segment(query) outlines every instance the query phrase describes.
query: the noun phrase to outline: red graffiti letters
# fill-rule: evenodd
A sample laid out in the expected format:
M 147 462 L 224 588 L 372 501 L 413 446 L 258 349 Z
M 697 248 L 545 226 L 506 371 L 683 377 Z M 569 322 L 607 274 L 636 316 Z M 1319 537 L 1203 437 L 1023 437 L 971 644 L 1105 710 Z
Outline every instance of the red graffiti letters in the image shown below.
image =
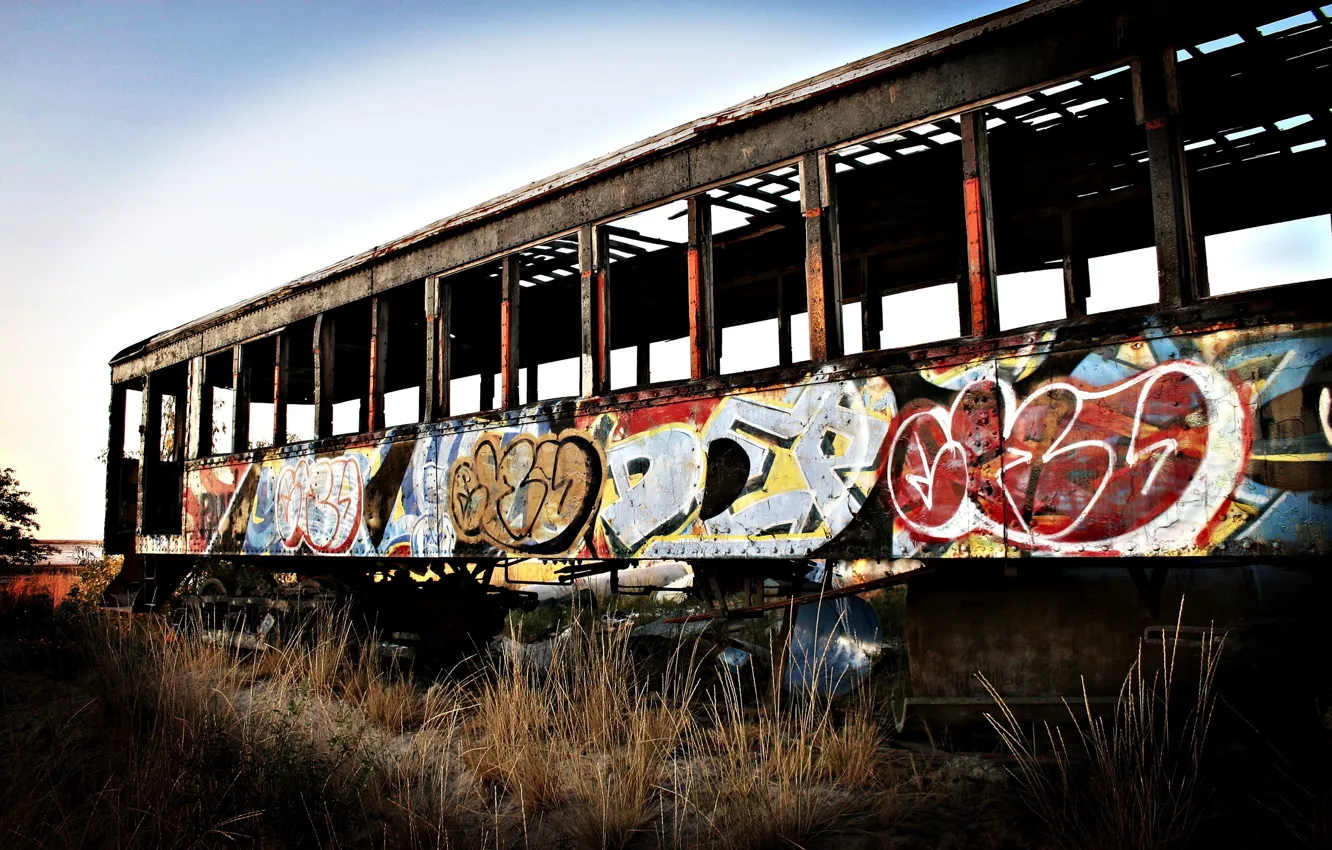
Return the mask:
M 284 466 L 278 478 L 275 506 L 275 517 L 284 545 L 289 549 L 296 549 L 303 541 L 315 552 L 327 554 L 342 553 L 349 549 L 360 526 L 362 513 L 363 477 L 360 465 L 354 456 L 300 460 L 295 466 Z
M 1172 361 L 1109 388 L 1096 390 L 1069 382 L 1047 383 L 1018 405 L 1011 386 L 1001 380 L 981 379 L 960 390 L 950 409 L 924 403 L 902 410 L 890 447 L 889 499 L 910 531 L 925 539 L 952 540 L 973 532 L 985 533 L 1021 547 L 1062 552 L 1146 553 L 1178 550 L 1192 545 L 1235 486 L 1248 452 L 1244 407 L 1231 383 L 1221 374 L 1202 364 Z

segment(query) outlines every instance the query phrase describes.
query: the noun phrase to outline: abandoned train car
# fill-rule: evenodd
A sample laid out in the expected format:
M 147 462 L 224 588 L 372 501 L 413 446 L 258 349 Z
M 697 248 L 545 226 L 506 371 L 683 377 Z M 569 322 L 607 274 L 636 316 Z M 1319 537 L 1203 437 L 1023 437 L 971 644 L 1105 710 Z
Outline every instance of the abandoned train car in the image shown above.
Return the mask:
M 1093 689 L 1115 686 L 1143 631 L 1174 623 L 1171 607 L 1187 589 L 1194 619 L 1239 625 L 1283 620 L 1275 605 L 1322 598 L 1307 589 L 1332 546 L 1332 313 L 1325 298 L 1332 272 L 1330 9 L 1280 1 L 1238 8 L 1184 1 L 1045 0 L 1025 4 L 839 68 L 691 123 L 438 222 L 242 303 L 130 346 L 112 359 L 105 546 L 127 560 L 114 591 L 143 609 L 158 605 L 198 558 L 222 557 L 368 589 L 371 576 L 431 572 L 435 607 L 410 632 L 521 601 L 503 593 L 505 571 L 569 577 L 660 558 L 688 561 L 709 588 L 770 576 L 794 594 L 809 561 L 917 559 L 927 567 L 908 581 L 909 647 L 917 702 L 972 699 L 978 666 L 1013 694 L 1059 695 L 1081 671 Z

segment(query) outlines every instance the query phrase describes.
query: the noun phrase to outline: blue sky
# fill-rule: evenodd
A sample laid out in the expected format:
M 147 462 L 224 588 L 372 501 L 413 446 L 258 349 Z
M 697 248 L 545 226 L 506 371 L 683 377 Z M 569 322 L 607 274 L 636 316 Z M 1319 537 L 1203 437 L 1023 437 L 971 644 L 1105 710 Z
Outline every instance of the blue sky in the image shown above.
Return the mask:
M 109 357 L 127 344 L 283 283 L 476 203 L 696 117 L 841 64 L 1003 7 L 993 2 L 852 2 L 831 5 L 771 3 L 278 3 L 87 3 L 0 5 L 0 347 L 0 466 L 13 466 L 38 506 L 44 537 L 99 537 L 102 513 L 102 468 L 95 458 L 105 443 Z

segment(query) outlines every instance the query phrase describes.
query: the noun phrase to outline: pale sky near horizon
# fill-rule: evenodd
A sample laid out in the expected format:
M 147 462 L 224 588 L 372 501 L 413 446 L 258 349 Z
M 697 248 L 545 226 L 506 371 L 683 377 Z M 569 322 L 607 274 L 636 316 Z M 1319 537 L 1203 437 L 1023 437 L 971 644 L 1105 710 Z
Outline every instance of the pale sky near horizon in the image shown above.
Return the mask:
M 385 4 L 237 3 L 0 3 L 0 352 L 0 467 L 12 467 L 35 500 L 44 538 L 100 538 L 109 359 L 121 348 L 406 233 L 432 221 L 686 121 L 856 59 L 1012 4 L 983 0 L 932 3 L 855 0 L 831 5 L 758 2 L 408 3 Z

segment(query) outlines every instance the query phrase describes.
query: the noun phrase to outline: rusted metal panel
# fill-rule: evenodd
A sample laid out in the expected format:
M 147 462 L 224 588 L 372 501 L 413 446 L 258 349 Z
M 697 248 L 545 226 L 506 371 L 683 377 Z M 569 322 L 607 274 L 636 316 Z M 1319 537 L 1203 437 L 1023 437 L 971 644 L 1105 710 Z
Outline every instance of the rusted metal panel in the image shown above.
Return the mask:
M 608 392 L 610 369 L 610 258 L 607 234 L 603 229 L 586 224 L 579 232 L 580 300 L 581 319 L 580 394 L 586 398 Z
M 838 357 L 842 353 L 840 248 L 833 193 L 826 154 L 813 153 L 805 156 L 800 163 L 801 201 L 805 224 L 805 267 L 811 360 L 820 361 Z
M 964 330 L 969 336 L 984 337 L 998 331 L 998 312 L 994 265 L 993 209 L 989 184 L 988 150 L 983 114 L 978 110 L 961 115 L 961 131 L 963 150 L 963 183 L 967 252 L 967 309 L 963 317 L 967 325 Z
M 145 506 L 150 496 L 149 491 L 151 487 L 151 472 L 160 456 L 162 422 L 161 417 L 161 394 L 157 379 L 151 373 L 143 378 L 142 396 L 140 456 L 137 501 L 137 534 L 142 535 L 149 529 L 145 528 L 146 517 Z
M 500 327 L 501 353 L 500 373 L 501 377 L 501 408 L 518 407 L 519 372 L 520 302 L 520 268 L 518 255 L 509 255 L 502 260 L 501 284 L 502 288 Z
M 1245 316 L 1237 299 L 1224 322 L 1200 308 L 1175 327 L 1154 327 L 1146 316 L 1137 335 L 1091 319 L 1006 340 L 974 355 L 873 352 L 853 358 L 863 378 L 821 368 L 724 391 L 694 386 L 641 403 L 534 408 L 523 420 L 479 416 L 319 446 L 190 464 L 186 499 L 192 550 L 216 554 L 444 557 L 464 550 L 468 556 L 588 558 L 879 557 L 949 558 L 1063 556 L 1326 555 L 1332 542 L 1332 463 L 1322 399 L 1332 387 L 1332 322 Z M 539 470 L 549 489 L 531 488 L 521 516 L 492 517 L 499 501 L 455 498 Z M 710 450 L 721 439 L 752 447 L 728 462 L 745 486 L 719 513 L 700 514 L 707 489 L 723 479 Z M 445 457 L 456 459 L 438 488 L 413 484 Z M 301 483 L 313 476 L 332 485 L 316 494 Z M 394 520 L 372 528 L 363 517 L 392 515 Z M 1061 443 L 1070 431 L 1078 434 L 1078 445 Z
M 371 300 L 371 322 L 369 356 L 370 360 L 369 371 L 367 430 L 376 431 L 384 428 L 384 382 L 387 376 L 387 362 L 389 339 L 389 303 L 387 299 L 375 295 Z
M 447 417 L 450 403 L 449 397 L 450 383 L 449 346 L 451 313 L 451 290 L 438 278 L 429 278 L 425 286 L 425 314 L 426 348 L 425 385 L 422 403 L 422 422 L 437 422 Z
M 712 254 L 712 226 L 711 205 L 707 196 L 695 196 L 688 199 L 688 227 L 687 268 L 690 335 L 690 375 L 695 381 L 718 372 L 718 351 L 715 322 L 715 299 Z
M 1159 48 L 1146 53 L 1133 63 L 1135 100 L 1140 106 L 1139 118 L 1146 128 L 1160 301 L 1163 307 L 1170 308 L 1188 304 L 1207 293 L 1199 277 L 1185 171 L 1184 152 L 1178 117 L 1178 98 L 1174 48 Z
M 315 411 L 315 431 L 317 439 L 323 439 L 331 436 L 333 428 L 334 361 L 336 328 L 333 316 L 327 313 L 321 313 L 315 318 L 313 334 L 314 375 L 313 400 Z
M 250 392 L 249 365 L 246 361 L 244 345 L 234 345 L 232 352 L 233 401 L 231 431 L 233 442 L 233 450 L 239 451 L 248 448 L 249 440 L 249 418 Z
M 288 415 L 287 408 L 291 337 L 290 333 L 283 331 L 274 337 L 273 386 L 273 445 L 277 447 L 287 445 Z
M 373 288 L 378 291 L 470 263 L 548 236 L 721 181 L 743 171 L 790 159 L 808 151 L 882 131 L 885 127 L 942 114 L 963 105 L 993 101 L 1022 88 L 1125 58 L 1124 23 L 1110 4 L 1051 3 L 1034 5 L 979 21 L 851 65 L 659 136 L 426 227 L 411 234 L 151 340 L 150 350 L 170 344 L 178 337 L 218 328 L 210 349 L 261 331 L 235 327 L 255 315 L 259 324 L 273 327 L 313 315 L 331 303 L 344 303 L 371 292 L 367 265 L 375 264 Z M 115 372 L 116 381 L 141 375 L 141 366 L 129 365 Z M 358 277 L 365 288 L 358 293 L 348 276 Z

